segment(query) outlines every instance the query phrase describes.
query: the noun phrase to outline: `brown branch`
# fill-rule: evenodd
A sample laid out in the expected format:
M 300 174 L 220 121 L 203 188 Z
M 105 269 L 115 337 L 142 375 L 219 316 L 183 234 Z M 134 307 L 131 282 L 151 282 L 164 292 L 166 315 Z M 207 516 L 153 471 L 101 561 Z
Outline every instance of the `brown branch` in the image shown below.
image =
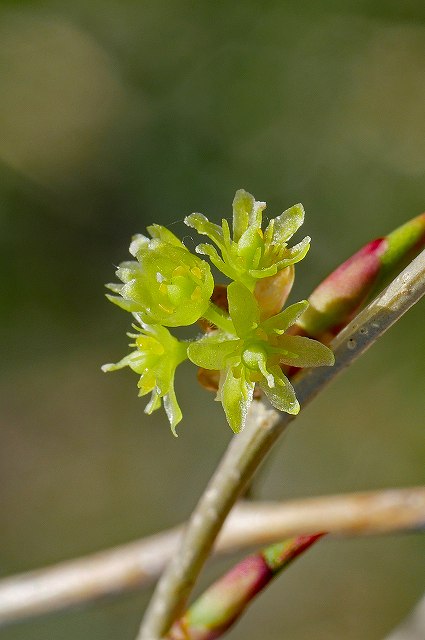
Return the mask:
M 272 543 L 290 536 L 312 533 L 317 530 L 328 531 L 336 535 L 383 534 L 415 529 L 425 526 L 425 486 L 405 489 L 395 489 L 295 500 L 282 503 L 241 503 L 234 508 L 219 537 L 215 549 L 217 553 L 227 553 L 249 547 Z M 48 568 L 29 572 L 0 581 L 0 625 L 68 608 L 90 602 L 102 597 L 148 586 L 157 578 L 167 563 L 177 551 L 183 527 L 177 527 L 165 532 L 109 550 L 58 564 Z

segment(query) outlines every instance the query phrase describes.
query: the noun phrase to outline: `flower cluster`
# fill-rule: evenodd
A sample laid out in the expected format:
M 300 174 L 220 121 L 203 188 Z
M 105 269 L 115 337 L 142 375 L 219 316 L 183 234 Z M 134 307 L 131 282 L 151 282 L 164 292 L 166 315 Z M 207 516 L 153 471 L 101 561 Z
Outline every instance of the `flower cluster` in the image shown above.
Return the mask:
M 308 237 L 291 248 L 286 244 L 304 221 L 304 211 L 302 205 L 296 205 L 270 221 L 263 232 L 262 219 L 265 203 L 256 201 L 249 193 L 239 189 L 233 201 L 233 238 L 226 219 L 220 227 L 198 213 L 186 217 L 186 224 L 212 240 L 220 252 L 210 244 L 201 244 L 196 249 L 198 254 L 208 256 L 215 267 L 232 281 L 227 286 L 225 304 L 216 304 L 214 280 L 208 263 L 190 252 L 172 232 L 159 224 L 148 227 L 149 237 L 137 235 L 131 240 L 130 253 L 136 259 L 120 264 L 116 274 L 121 283 L 106 285 L 115 295 L 106 296 L 121 308 L 133 314 L 139 325 L 133 325 L 138 333 L 129 335 L 134 341 L 130 346 L 136 348 L 116 364 L 104 365 L 103 370 L 109 371 L 128 366 L 139 375 L 139 395 L 152 394 L 145 411 L 150 414 L 163 402 L 173 433 L 182 416 L 174 391 L 174 377 L 177 366 L 186 359 L 217 377 L 217 399 L 221 400 L 229 425 L 235 433 L 243 428 L 256 383 L 276 409 L 294 414 L 298 413 L 299 405 L 292 386 L 281 368 L 287 366 L 304 367 L 333 365 L 333 353 L 319 341 L 285 333 L 306 310 L 309 302 L 303 301 L 281 310 L 293 283 L 294 265 L 306 255 L 310 241 Z M 202 320 L 206 334 L 192 340 L 180 341 L 166 328 L 192 325 Z

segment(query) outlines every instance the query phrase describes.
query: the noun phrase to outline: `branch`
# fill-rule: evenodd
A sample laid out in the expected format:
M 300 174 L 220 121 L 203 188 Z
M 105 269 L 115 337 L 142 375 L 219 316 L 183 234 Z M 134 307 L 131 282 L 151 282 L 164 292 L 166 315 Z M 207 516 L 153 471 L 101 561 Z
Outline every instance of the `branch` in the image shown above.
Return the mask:
M 310 535 L 298 536 L 270 546 L 243 559 L 208 588 L 191 606 L 184 616 L 175 622 L 167 635 L 167 640 L 214 640 L 222 636 L 236 623 L 253 601 L 270 583 L 276 576 L 284 570 L 297 558 L 323 537 L 323 533 Z
M 387 636 L 385 640 L 422 640 L 425 636 L 425 594 L 417 605 L 404 621 L 391 633 Z
M 160 580 L 151 602 L 147 609 L 137 640 L 157 640 L 167 632 L 171 625 L 182 613 L 193 586 L 208 556 L 225 519 L 233 505 L 274 443 L 294 417 L 288 414 L 279 415 L 277 411 L 266 409 L 262 403 L 253 403 L 244 431 L 232 440 L 223 458 L 191 516 L 179 551 L 173 558 Z M 300 372 L 294 379 L 296 394 L 303 408 L 339 373 L 351 364 L 423 296 L 425 292 L 425 251 L 421 252 L 395 280 L 342 331 L 331 344 L 335 354 L 335 364 L 333 368 L 324 367 Z
M 395 489 L 295 500 L 282 503 L 262 503 L 248 502 L 237 505 L 232 511 L 217 541 L 215 551 L 220 554 L 232 552 L 249 547 L 273 543 L 290 536 L 312 533 L 317 530 L 327 531 L 336 535 L 384 534 L 417 529 L 425 526 L 425 486 L 402 489 Z M 30 617 L 37 616 L 87 603 L 102 597 L 148 586 L 155 580 L 177 551 L 181 538 L 183 527 L 177 527 L 165 532 L 134 542 L 78 559 L 60 563 L 51 567 L 0 580 L 0 626 Z

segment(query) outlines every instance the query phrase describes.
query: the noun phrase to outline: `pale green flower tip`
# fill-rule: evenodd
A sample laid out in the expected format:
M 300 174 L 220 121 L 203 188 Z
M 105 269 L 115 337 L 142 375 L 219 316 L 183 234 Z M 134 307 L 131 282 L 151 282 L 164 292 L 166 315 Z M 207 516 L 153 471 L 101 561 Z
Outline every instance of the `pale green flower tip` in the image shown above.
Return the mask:
M 170 428 L 173 436 L 177 438 L 178 438 L 178 434 L 176 430 L 176 428 L 181 421 L 182 419 L 182 415 L 180 415 L 179 419 L 175 420 L 169 420 L 170 424 Z
M 297 220 L 297 226 L 301 226 L 304 222 L 305 216 L 305 211 L 304 207 L 302 203 L 298 203 L 289 208 L 286 213 L 287 213 L 288 217 L 290 217 Z
M 122 309 L 129 312 L 134 312 L 142 310 L 140 305 L 130 300 L 127 300 L 119 296 L 115 296 L 110 294 L 105 294 L 105 297 L 111 302 Z
M 176 398 L 175 393 L 173 385 L 167 394 L 163 397 L 163 402 L 165 411 L 167 415 L 170 425 L 171 430 L 174 436 L 178 437 L 176 430 L 177 425 L 181 422 L 182 418 L 182 413 L 179 405 Z
M 154 240 L 159 240 L 180 248 L 186 249 L 186 248 L 176 235 L 165 226 L 154 223 L 146 228 Z
M 112 363 L 108 363 L 101 366 L 102 373 L 103 372 L 107 372 L 114 371 L 116 368 L 114 364 Z
M 195 252 L 200 255 L 206 255 L 208 256 L 213 248 L 212 246 L 204 243 L 201 243 L 195 247 Z
M 208 218 L 202 214 L 200 213 L 192 213 L 184 218 L 184 223 L 191 228 L 198 229 L 198 226 L 201 226 L 209 222 Z
M 105 287 L 114 293 L 119 294 L 120 294 L 123 287 L 123 284 L 121 283 L 108 283 L 104 285 L 106 286 Z M 109 294 L 104 294 L 107 295 Z
M 148 245 L 149 241 L 147 237 L 142 234 L 136 234 L 132 237 L 129 249 L 130 254 L 136 257 L 139 251 Z
M 243 425 L 239 423 L 233 423 L 233 422 L 228 420 L 228 423 L 230 427 L 235 435 L 239 434 L 243 429 Z
M 328 352 L 328 358 L 326 362 L 321 366 L 333 366 L 335 363 L 335 356 L 332 350 L 329 349 Z
M 248 200 L 251 204 L 255 200 L 253 195 L 246 191 L 245 189 L 241 188 L 236 191 L 235 194 L 233 204 L 237 203 L 242 200 Z
M 296 401 L 296 402 L 289 406 L 286 412 L 291 415 L 297 415 L 300 411 L 300 405 L 298 401 Z
M 307 254 L 311 247 L 311 237 L 307 236 L 296 245 L 290 249 L 295 255 L 297 262 L 302 260 Z
M 233 416 L 229 411 L 226 415 L 227 421 L 230 427 L 234 434 L 239 434 L 243 429 L 245 425 L 246 418 L 247 417 L 243 415 L 241 419 L 240 416 Z
M 198 216 L 202 216 L 204 214 L 193 213 L 186 216 L 185 216 L 184 220 L 184 224 L 185 224 L 190 227 L 192 227 L 194 219 Z

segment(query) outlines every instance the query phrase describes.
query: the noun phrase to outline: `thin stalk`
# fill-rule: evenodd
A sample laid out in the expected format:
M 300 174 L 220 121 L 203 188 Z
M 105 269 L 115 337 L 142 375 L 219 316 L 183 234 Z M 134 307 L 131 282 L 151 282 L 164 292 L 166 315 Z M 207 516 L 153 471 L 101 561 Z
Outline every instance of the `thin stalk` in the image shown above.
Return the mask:
M 230 319 L 229 315 L 212 302 L 211 301 L 207 309 L 204 313 L 203 317 L 211 323 L 226 333 L 235 333 L 235 331 L 232 320 Z
M 268 409 L 261 403 L 253 403 L 245 430 L 232 440 L 223 458 L 191 516 L 179 553 L 175 556 L 161 578 L 144 618 L 137 640 L 157 640 L 166 634 L 172 624 L 182 613 L 193 586 L 209 554 L 224 521 L 233 505 L 274 443 L 294 417 L 288 414 L 279 415 L 277 411 Z M 344 329 L 331 343 L 335 356 L 335 366 L 302 371 L 293 379 L 296 393 L 302 407 L 306 406 L 336 375 L 351 364 L 371 346 L 425 294 L 425 251 L 421 252 L 395 280 Z

